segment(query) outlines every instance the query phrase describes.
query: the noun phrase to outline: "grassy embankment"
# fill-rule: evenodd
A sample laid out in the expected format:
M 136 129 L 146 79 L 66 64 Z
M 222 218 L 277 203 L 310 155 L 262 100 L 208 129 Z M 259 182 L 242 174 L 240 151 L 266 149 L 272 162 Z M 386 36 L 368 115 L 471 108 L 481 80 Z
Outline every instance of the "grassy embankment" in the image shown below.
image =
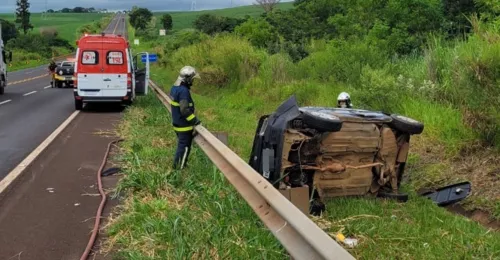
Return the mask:
M 359 259 L 390 259 L 394 258 L 417 259 L 455 259 L 470 258 L 491 259 L 500 257 L 500 234 L 489 231 L 477 223 L 448 212 L 415 195 L 414 189 L 470 178 L 475 184 L 475 193 L 469 201 L 472 205 L 484 207 L 499 215 L 498 199 L 486 182 L 471 173 L 458 170 L 453 165 L 461 165 L 466 155 L 477 156 L 477 151 L 467 148 L 478 141 L 479 134 L 468 124 L 464 114 L 450 103 L 433 101 L 425 95 L 435 94 L 435 89 L 446 87 L 427 81 L 434 73 L 433 66 L 441 66 L 440 75 L 452 86 L 464 83 L 450 76 L 460 72 L 469 75 L 471 58 L 478 64 L 496 59 L 491 57 L 492 50 L 500 48 L 477 35 L 470 40 L 448 47 L 438 46 L 429 50 L 426 56 L 401 59 L 390 65 L 373 68 L 364 65 L 357 57 L 369 58 L 368 62 L 390 62 L 370 52 L 368 47 L 361 44 L 330 47 L 319 41 L 312 56 L 295 65 L 282 53 L 271 56 L 234 36 L 221 36 L 214 39 L 202 37 L 202 42 L 173 51 L 168 49 L 171 43 L 154 42 L 156 50 L 164 50 L 162 62 L 153 67 L 152 78 L 168 91 L 179 69 L 186 64 L 193 65 L 201 71 L 203 79 L 194 88 L 198 115 L 209 130 L 229 132 L 229 146 L 244 159 L 248 158 L 258 116 L 273 111 L 279 103 L 293 94 L 297 95 L 300 105 L 334 106 L 337 93 L 344 90 L 350 91 L 356 103 L 394 110 L 424 122 L 426 126 L 424 134 L 413 139 L 408 173 L 411 177 L 403 186 L 411 195 L 409 203 L 401 204 L 375 199 L 358 198 L 338 199 L 328 203 L 326 215 L 315 221 L 330 234 L 341 231 L 347 236 L 359 238 L 360 244 L 350 252 Z M 181 172 L 170 171 L 170 167 L 176 143 L 167 111 L 151 93 L 128 110 L 119 132 L 125 139 L 122 159 L 125 165 L 126 174 L 118 189 L 129 192 L 119 216 L 108 229 L 111 236 L 110 244 L 124 256 L 134 259 L 146 257 L 153 259 L 190 258 L 275 259 L 285 258 L 284 251 L 238 194 L 195 145 L 191 158 L 191 167 Z M 470 56 L 472 46 L 476 49 L 477 56 Z M 468 161 L 477 171 L 481 166 Z M 481 202 L 481 197 L 487 198 L 489 202 Z M 481 178 L 489 178 L 485 172 Z
M 107 14 L 90 13 L 92 14 L 52 14 L 44 20 L 39 13 L 33 13 L 31 16 L 31 22 L 35 29 L 28 34 L 40 34 L 41 31 L 51 30 L 56 30 L 60 39 L 67 40 L 74 48 L 76 39 L 81 35 L 77 33 L 77 29 L 83 24 L 100 21 Z M 46 64 L 50 61 L 51 53 L 40 53 L 19 48 L 15 48 L 13 51 L 13 60 L 9 66 L 9 71 L 14 71 Z M 55 56 L 61 56 L 71 53 L 70 49 L 63 47 L 55 47 L 47 46 L 54 52 Z M 0 19 L 4 19 L 13 22 L 15 21 L 15 14 L 1 14 Z M 19 34 L 23 34 L 21 31 Z
M 184 29 L 191 28 L 193 23 L 199 15 L 206 14 L 211 14 L 220 16 L 224 16 L 238 18 L 242 18 L 248 15 L 252 17 L 258 16 L 262 14 L 262 8 L 255 6 L 244 6 L 238 7 L 225 9 L 213 10 L 200 11 L 192 12 L 167 12 L 172 15 L 173 23 L 173 30 L 175 31 Z M 293 3 L 282 3 L 278 5 L 278 9 L 284 10 L 289 9 L 293 7 Z M 164 12 L 155 12 L 154 15 L 156 17 L 157 25 L 160 29 L 160 19 Z

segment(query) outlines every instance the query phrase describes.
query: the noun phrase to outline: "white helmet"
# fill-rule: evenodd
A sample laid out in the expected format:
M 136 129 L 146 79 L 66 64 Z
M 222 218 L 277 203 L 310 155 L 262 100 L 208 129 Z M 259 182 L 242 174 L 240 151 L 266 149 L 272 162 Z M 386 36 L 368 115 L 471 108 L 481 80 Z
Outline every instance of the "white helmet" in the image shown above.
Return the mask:
M 192 66 L 184 66 L 180 71 L 180 73 L 175 84 L 176 85 L 178 86 L 183 82 L 189 85 L 189 86 L 192 85 L 194 77 L 195 78 L 200 78 L 200 77 L 196 71 Z
M 337 99 L 337 107 L 342 108 L 352 108 L 352 104 L 351 101 L 350 96 L 347 92 L 344 92 L 340 93 Z

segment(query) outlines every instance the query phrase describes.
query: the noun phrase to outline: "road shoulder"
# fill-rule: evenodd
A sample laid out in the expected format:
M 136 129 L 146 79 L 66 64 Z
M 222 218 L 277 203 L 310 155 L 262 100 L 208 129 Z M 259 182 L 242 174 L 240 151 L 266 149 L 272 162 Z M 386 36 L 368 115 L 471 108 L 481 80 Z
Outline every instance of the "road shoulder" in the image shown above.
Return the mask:
M 121 117 L 121 113 L 101 113 L 83 112 L 69 125 L 0 197 L 0 244 L 2 248 L 0 252 L 0 259 L 9 259 L 18 255 L 23 259 L 79 259 L 87 244 L 94 224 L 96 212 L 101 199 L 97 186 L 97 172 L 101 163 L 109 142 L 118 138 L 113 135 L 115 127 Z M 107 190 L 116 184 L 117 176 L 103 178 L 104 189 Z M 118 201 L 108 198 L 104 217 L 109 214 L 110 210 Z

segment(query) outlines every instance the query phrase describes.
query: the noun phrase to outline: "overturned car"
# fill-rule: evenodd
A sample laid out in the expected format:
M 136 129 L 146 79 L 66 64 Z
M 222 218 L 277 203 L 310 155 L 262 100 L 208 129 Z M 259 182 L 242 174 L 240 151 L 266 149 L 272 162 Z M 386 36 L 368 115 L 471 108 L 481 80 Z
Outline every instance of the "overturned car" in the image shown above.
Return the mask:
M 260 118 L 256 132 L 249 164 L 278 189 L 286 189 L 286 187 L 309 187 L 310 198 L 312 202 L 310 209 L 313 213 L 324 208 L 323 200 L 343 196 L 371 195 L 404 201 L 408 200 L 408 195 L 400 192 L 399 189 L 408 155 L 411 136 L 421 134 L 424 128 L 423 124 L 410 118 L 395 114 L 389 115 L 384 113 L 357 109 L 321 107 L 299 107 L 294 96 L 282 104 L 274 113 Z

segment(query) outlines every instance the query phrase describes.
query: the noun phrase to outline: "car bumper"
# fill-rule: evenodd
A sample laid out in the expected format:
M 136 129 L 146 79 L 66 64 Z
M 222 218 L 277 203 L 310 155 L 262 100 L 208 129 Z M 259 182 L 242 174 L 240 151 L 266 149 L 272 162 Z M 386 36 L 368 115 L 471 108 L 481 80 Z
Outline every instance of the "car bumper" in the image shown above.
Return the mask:
M 124 102 L 128 102 L 130 101 L 132 96 L 130 92 L 127 92 L 127 95 L 123 96 L 114 96 L 108 97 L 104 96 L 82 96 L 78 95 L 78 93 L 75 88 L 74 95 L 75 100 L 80 100 L 86 103 L 112 102 L 115 103 Z
M 56 75 L 55 74 L 54 79 L 61 81 L 71 82 L 75 80 L 75 77 L 71 76 L 64 76 Z

